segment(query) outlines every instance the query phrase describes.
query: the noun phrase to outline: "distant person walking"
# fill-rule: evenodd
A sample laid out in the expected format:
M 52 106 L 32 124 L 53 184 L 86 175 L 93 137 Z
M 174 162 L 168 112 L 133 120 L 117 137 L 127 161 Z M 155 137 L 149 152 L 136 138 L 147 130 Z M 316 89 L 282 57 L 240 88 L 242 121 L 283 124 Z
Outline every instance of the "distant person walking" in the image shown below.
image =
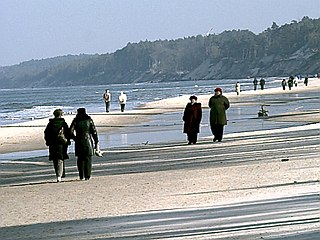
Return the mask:
M 215 92 L 214 96 L 211 97 L 208 104 L 210 109 L 210 125 L 212 133 L 214 136 L 213 142 L 217 141 L 222 142 L 224 125 L 227 125 L 226 111 L 230 106 L 229 101 L 226 97 L 222 95 L 222 90 L 221 88 L 217 88 L 213 91 Z
M 201 103 L 197 103 L 197 98 L 198 97 L 194 96 L 189 97 L 190 101 L 185 107 L 183 116 L 184 126 L 183 132 L 187 134 L 188 144 L 196 144 L 199 131 L 200 131 L 200 124 L 202 117 L 202 112 Z
M 293 86 L 294 82 L 294 77 L 292 76 L 290 76 L 288 82 L 288 87 L 290 91 Z
M 287 84 L 285 79 L 283 79 L 281 83 L 281 85 L 283 89 L 284 91 L 285 89 Z
M 294 79 L 294 86 L 297 87 L 298 85 L 298 78 L 296 76 Z
M 119 100 L 120 108 L 121 112 L 124 112 L 126 103 L 127 101 L 127 95 L 122 91 L 121 91 L 119 96 Z
M 49 160 L 52 160 L 55 172 L 57 178 L 57 182 L 61 182 L 63 177 L 65 177 L 65 164 L 64 160 L 69 158 L 67 153 L 68 145 L 70 145 L 70 140 L 69 129 L 68 125 L 62 117 L 63 113 L 62 109 L 57 109 L 53 111 L 54 119 L 49 119 L 49 123 L 48 123 L 44 132 L 44 136 L 46 144 L 49 148 Z
M 80 180 L 89 180 L 91 176 L 92 166 L 92 157 L 94 154 L 95 150 L 100 150 L 99 147 L 98 135 L 93 121 L 90 116 L 87 115 L 85 108 L 78 108 L 76 117 L 73 120 L 70 127 L 72 137 L 75 141 L 75 154 L 77 157 L 77 164 L 79 175 Z
M 265 79 L 261 78 L 260 80 L 260 84 L 261 90 L 264 90 L 265 83 Z
M 304 81 L 304 85 L 307 86 L 308 86 L 308 77 L 305 77 Z
M 254 88 L 255 92 L 257 89 L 258 81 L 256 77 L 255 77 L 253 81 Z
M 238 81 L 235 86 L 235 90 L 237 95 L 241 94 L 240 93 L 240 84 Z
M 109 112 L 110 108 L 111 98 L 111 94 L 109 90 L 110 89 L 106 89 L 104 94 L 103 95 L 104 103 L 105 101 L 106 112 Z

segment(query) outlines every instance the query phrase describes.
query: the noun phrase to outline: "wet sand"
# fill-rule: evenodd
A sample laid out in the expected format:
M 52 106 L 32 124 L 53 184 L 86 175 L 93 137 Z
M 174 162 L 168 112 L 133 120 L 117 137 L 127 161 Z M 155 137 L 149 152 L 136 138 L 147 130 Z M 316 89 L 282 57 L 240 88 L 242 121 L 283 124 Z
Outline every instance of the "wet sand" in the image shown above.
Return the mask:
M 320 121 L 317 109 L 306 111 L 297 111 L 275 116 L 265 121 L 291 121 L 295 117 L 299 117 L 297 126 L 265 130 L 245 131 L 226 134 L 222 143 L 212 143 L 212 136 L 202 137 L 197 145 L 186 145 L 185 141 L 139 145 L 108 149 L 103 158 L 94 157 L 93 175 L 91 181 L 78 181 L 74 155 L 67 162 L 67 176 L 64 182 L 56 184 L 51 163 L 44 157 L 19 160 L 1 164 L 0 193 L 1 220 L 0 225 L 0 239 L 160 239 L 164 238 L 173 239 L 316 239 L 320 237 L 319 228 L 319 207 Z M 177 99 L 151 103 L 145 106 L 143 112 L 157 110 L 157 114 L 171 102 L 176 102 L 168 111 L 184 108 L 186 101 L 182 102 L 186 95 Z M 249 104 L 258 104 L 262 102 L 246 101 L 252 93 L 243 93 L 241 100 Z M 317 82 L 304 91 L 320 91 Z M 234 103 L 238 97 L 230 93 L 228 97 Z M 275 99 L 281 91 L 272 90 Z
M 121 113 L 117 112 L 105 113 L 96 113 L 90 114 L 96 124 L 99 133 L 106 133 L 133 124 L 138 124 L 152 120 L 152 116 L 169 112 L 181 112 L 188 101 L 189 96 L 188 95 L 152 102 L 145 105 L 138 109 Z M 41 119 L 23 123 L 0 127 L 0 154 L 5 153 L 24 151 L 37 150 L 46 148 L 43 138 L 43 134 L 45 127 L 48 122 L 48 119 Z M 282 88 L 275 88 L 262 90 L 241 92 L 240 96 L 238 96 L 234 93 L 224 93 L 229 99 L 233 107 L 248 105 L 256 105 L 265 104 L 281 96 L 291 95 L 297 93 L 320 93 L 320 79 L 309 79 L 309 85 L 296 87 L 291 90 L 283 91 Z M 198 102 L 202 103 L 203 108 L 207 108 L 207 102 L 211 95 L 198 95 Z M 303 120 L 319 118 L 319 109 L 317 106 L 315 110 L 317 116 L 313 116 L 306 114 L 303 116 Z M 69 125 L 70 125 L 74 115 L 66 115 L 64 117 Z M 106 148 L 109 146 L 104 146 L 102 147 Z

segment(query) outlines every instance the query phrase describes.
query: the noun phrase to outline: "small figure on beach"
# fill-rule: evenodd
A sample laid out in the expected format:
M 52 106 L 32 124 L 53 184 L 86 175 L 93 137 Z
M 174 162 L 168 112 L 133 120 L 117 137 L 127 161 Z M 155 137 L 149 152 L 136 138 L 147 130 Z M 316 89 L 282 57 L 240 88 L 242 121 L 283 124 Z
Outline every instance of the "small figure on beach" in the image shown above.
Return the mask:
M 238 81 L 235 85 L 235 90 L 237 95 L 241 94 L 240 93 L 240 84 Z
M 285 89 L 287 84 L 285 79 L 283 79 L 281 83 L 281 85 L 283 89 L 284 91 Z
M 127 99 L 127 95 L 122 91 L 121 91 L 118 99 L 119 99 L 120 108 L 121 112 L 124 112 L 125 107 Z
M 256 77 L 255 77 L 253 81 L 254 89 L 255 90 L 257 90 L 258 81 Z
M 288 87 L 290 91 L 293 86 L 294 82 L 294 77 L 292 76 L 290 76 L 288 82 Z
M 264 90 L 265 83 L 265 79 L 261 78 L 260 80 L 260 84 L 261 90 Z
M 54 170 L 57 178 L 57 182 L 61 182 L 65 175 L 65 160 L 70 158 L 67 153 L 68 145 L 70 145 L 70 137 L 68 124 L 65 121 L 63 117 L 62 119 L 63 112 L 60 108 L 53 111 L 54 118 L 50 119 L 48 123 L 44 132 L 44 138 L 47 146 L 49 146 L 49 160 L 53 161 Z
M 183 118 L 184 124 L 183 132 L 187 134 L 188 144 L 196 144 L 198 136 L 198 134 L 200 130 L 200 124 L 202 117 L 202 112 L 201 103 L 197 103 L 197 97 L 193 95 L 189 99 L 190 101 L 186 106 L 184 110 Z
M 223 137 L 224 124 L 225 125 L 227 125 L 226 111 L 230 106 L 229 100 L 226 97 L 222 95 L 222 90 L 221 88 L 217 88 L 213 91 L 215 92 L 214 96 L 211 97 L 208 104 L 210 109 L 210 125 L 212 133 L 214 136 L 213 141 L 215 142 L 216 141 L 221 142 Z
M 293 82 L 295 87 L 299 86 L 298 85 L 298 80 L 297 76 L 295 77 Z
M 305 77 L 304 81 L 304 85 L 307 86 L 308 86 L 308 77 L 309 76 Z
M 86 108 L 78 108 L 76 117 L 73 120 L 70 127 L 71 136 L 75 142 L 75 154 L 77 157 L 77 164 L 79 175 L 80 180 L 89 180 L 91 176 L 92 166 L 92 157 L 96 151 L 100 151 L 99 146 L 98 135 L 96 130 L 95 125 L 92 119 L 86 112 Z
M 111 98 L 111 94 L 109 90 L 110 89 L 106 89 L 104 94 L 103 95 L 104 103 L 105 101 L 106 112 L 109 112 L 110 108 Z

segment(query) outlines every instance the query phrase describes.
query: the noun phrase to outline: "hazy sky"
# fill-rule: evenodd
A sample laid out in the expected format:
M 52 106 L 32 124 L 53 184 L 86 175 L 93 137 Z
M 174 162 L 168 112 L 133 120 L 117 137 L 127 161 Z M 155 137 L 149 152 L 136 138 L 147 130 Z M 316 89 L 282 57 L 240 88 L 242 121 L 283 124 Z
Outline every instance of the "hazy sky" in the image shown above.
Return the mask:
M 89 54 L 113 52 L 126 46 L 128 42 L 138 42 L 142 40 L 175 39 L 207 33 L 211 29 L 211 33 L 220 33 L 225 30 L 240 29 L 249 29 L 255 33 L 259 33 L 271 26 L 274 20 L 279 26 L 294 20 L 300 21 L 303 16 L 314 18 L 320 18 L 320 0 L 0 0 L 0 66 L 11 65 L 25 61 L 72 54 L 77 55 L 82 53 Z

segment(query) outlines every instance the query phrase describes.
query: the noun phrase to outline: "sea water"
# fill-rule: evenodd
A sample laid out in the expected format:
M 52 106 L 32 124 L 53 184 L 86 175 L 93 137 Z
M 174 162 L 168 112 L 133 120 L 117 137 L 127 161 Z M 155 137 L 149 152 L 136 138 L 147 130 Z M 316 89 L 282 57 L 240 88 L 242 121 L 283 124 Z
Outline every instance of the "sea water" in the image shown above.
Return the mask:
M 215 87 L 221 87 L 224 92 L 234 92 L 234 86 L 238 80 L 241 84 L 241 91 L 252 90 L 252 79 L 229 79 L 227 80 L 206 80 L 188 81 L 155 83 L 144 83 L 118 84 L 87 86 L 77 86 L 42 88 L 4 89 L 0 89 L 1 100 L 0 103 L 0 126 L 28 121 L 36 119 L 51 117 L 54 109 L 61 108 L 66 114 L 71 113 L 75 113 L 77 108 L 81 107 L 85 107 L 89 113 L 105 112 L 105 106 L 102 98 L 105 89 L 109 89 L 112 95 L 111 106 L 111 111 L 119 111 L 118 97 L 121 91 L 125 92 L 128 98 L 126 106 L 127 110 L 137 107 L 144 103 L 184 95 L 189 95 L 212 94 Z M 266 88 L 279 87 L 281 78 L 266 78 Z

